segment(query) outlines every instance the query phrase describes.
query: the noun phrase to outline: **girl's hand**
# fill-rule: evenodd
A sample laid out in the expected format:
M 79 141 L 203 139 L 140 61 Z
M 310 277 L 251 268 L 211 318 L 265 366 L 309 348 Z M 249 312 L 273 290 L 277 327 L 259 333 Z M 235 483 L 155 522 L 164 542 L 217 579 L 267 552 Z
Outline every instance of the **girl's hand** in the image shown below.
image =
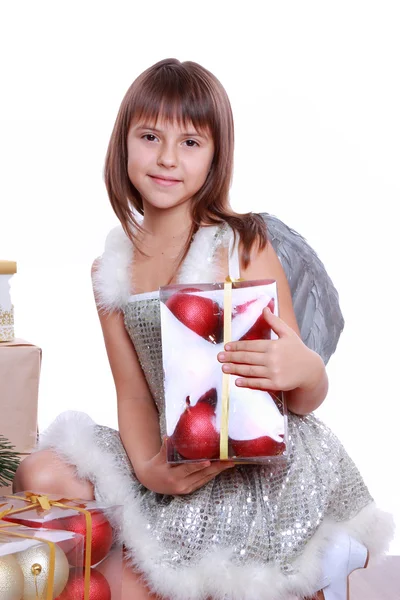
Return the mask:
M 298 388 L 311 389 L 317 384 L 321 374 L 321 359 L 303 343 L 298 334 L 281 319 L 266 308 L 263 313 L 264 318 L 278 336 L 278 340 L 262 340 L 229 342 L 225 347 L 225 351 L 218 354 L 218 360 L 223 363 L 222 371 L 240 377 L 236 381 L 237 386 L 263 390 L 286 391 Z
M 160 451 L 155 457 L 145 463 L 141 468 L 136 470 L 136 474 L 139 480 L 146 488 L 160 494 L 177 495 L 182 495 L 189 494 L 201 487 L 210 481 L 223 471 L 234 466 L 234 463 L 226 461 L 204 461 L 195 463 L 173 464 L 167 463 L 167 457 L 166 438 L 164 438 Z

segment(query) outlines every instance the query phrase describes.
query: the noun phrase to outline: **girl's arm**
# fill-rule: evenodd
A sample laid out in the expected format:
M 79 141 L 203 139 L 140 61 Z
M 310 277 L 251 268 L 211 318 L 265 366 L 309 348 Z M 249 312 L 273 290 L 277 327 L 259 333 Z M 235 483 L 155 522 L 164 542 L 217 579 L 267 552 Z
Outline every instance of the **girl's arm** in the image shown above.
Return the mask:
M 241 277 L 246 280 L 273 279 L 277 281 L 277 286 L 280 318 L 266 312 L 263 314 L 272 328 L 279 336 L 278 340 L 243 341 L 230 344 L 230 351 L 226 353 L 221 362 L 229 363 L 228 372 L 241 376 L 243 387 L 259 387 L 272 390 L 284 390 L 289 411 L 302 415 L 306 414 L 316 409 L 325 399 L 328 389 L 328 379 L 323 361 L 317 353 L 309 349 L 300 339 L 300 334 L 293 307 L 290 289 L 284 270 L 270 242 L 263 251 L 253 250 L 250 262 L 247 268 L 241 268 Z
M 117 399 L 119 432 L 121 439 L 136 475 L 143 485 L 156 492 L 168 494 L 187 494 L 208 482 L 224 469 L 233 466 L 229 463 L 211 463 L 207 461 L 195 464 L 173 465 L 166 463 L 166 447 L 161 442 L 158 413 L 140 365 L 133 345 L 125 328 L 122 312 L 118 311 L 106 313 L 97 307 L 107 353 L 116 389 Z M 95 260 L 91 273 L 96 269 L 97 264 Z
M 159 452 L 161 444 L 158 414 L 156 407 L 144 377 L 132 343 L 125 329 L 122 313 L 118 312 L 105 313 L 99 310 L 99 317 L 102 329 L 106 349 L 116 389 L 117 397 L 118 423 L 121 439 L 135 471 L 139 473 L 141 465 L 152 458 Z

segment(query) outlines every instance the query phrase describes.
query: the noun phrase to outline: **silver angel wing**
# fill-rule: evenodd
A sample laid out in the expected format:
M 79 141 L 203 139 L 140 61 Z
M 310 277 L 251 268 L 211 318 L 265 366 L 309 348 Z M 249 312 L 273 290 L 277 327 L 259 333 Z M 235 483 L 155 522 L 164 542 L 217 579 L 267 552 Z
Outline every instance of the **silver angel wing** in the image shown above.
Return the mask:
M 304 238 L 277 218 L 266 213 L 261 214 L 266 223 L 269 237 L 285 271 L 290 286 L 295 314 L 298 322 L 302 339 L 307 346 L 318 353 L 326 365 L 331 355 L 335 352 L 340 335 L 344 327 L 344 321 L 339 304 L 338 293 L 326 271 L 324 265 Z

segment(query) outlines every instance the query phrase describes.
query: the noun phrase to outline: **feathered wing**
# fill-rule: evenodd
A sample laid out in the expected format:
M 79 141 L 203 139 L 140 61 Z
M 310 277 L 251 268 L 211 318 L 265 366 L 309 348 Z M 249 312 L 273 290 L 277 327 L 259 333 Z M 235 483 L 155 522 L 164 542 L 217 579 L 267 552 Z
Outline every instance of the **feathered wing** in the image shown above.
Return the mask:
M 302 339 L 307 346 L 318 353 L 326 365 L 331 355 L 335 352 L 340 335 L 344 327 L 344 320 L 339 304 L 338 293 L 323 264 L 317 255 L 304 238 L 277 218 L 266 213 L 261 214 L 267 226 L 269 238 L 280 260 L 286 274 L 290 286 L 295 314 L 298 322 Z

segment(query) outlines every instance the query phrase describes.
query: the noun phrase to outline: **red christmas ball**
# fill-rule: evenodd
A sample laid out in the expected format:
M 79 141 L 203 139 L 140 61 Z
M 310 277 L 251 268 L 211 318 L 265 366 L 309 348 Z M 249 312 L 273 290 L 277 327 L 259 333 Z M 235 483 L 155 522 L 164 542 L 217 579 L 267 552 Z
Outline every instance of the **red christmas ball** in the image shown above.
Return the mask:
M 229 440 L 236 457 L 245 457 L 276 456 L 282 454 L 285 449 L 285 442 L 277 442 L 277 441 L 268 436 L 263 436 L 258 438 L 247 440 Z
M 111 548 L 113 540 L 113 533 L 112 528 L 108 520 L 102 511 L 98 510 L 91 511 L 92 523 L 91 565 L 95 565 L 105 558 Z M 52 529 L 61 529 L 84 535 L 85 537 L 85 549 L 86 547 L 86 516 L 82 513 L 64 518 L 56 519 L 46 524 L 46 527 Z M 76 559 L 73 552 L 69 552 L 67 556 L 70 563 L 75 566 L 81 566 L 85 565 L 84 558 L 82 563 L 76 564 Z
M 252 340 L 271 339 L 271 329 L 270 325 L 266 322 L 262 313 L 254 324 L 248 331 L 245 335 L 240 338 L 242 340 Z M 244 304 L 237 307 L 236 314 L 244 313 L 247 308 L 253 301 Z M 274 299 L 272 298 L 268 304 L 268 308 L 274 313 Z
M 84 574 L 81 569 L 71 569 L 69 579 L 67 584 L 63 591 L 55 600 L 83 600 L 84 596 Z M 90 581 L 90 585 L 89 600 L 111 600 L 111 590 L 107 580 L 102 573 L 91 568 Z
M 166 305 L 171 311 L 177 319 L 187 327 L 202 337 L 210 341 L 215 342 L 221 335 L 222 327 L 220 306 L 217 303 L 208 298 L 194 295 L 190 295 L 186 292 L 199 291 L 194 288 L 188 288 L 174 294 L 166 301 Z
M 215 427 L 215 412 L 212 403 L 216 398 L 216 390 L 211 390 L 197 402 L 195 406 L 191 406 L 189 400 L 186 408 L 179 420 L 171 439 L 174 446 L 181 456 L 187 459 L 196 460 L 216 458 L 219 457 L 220 437 Z

